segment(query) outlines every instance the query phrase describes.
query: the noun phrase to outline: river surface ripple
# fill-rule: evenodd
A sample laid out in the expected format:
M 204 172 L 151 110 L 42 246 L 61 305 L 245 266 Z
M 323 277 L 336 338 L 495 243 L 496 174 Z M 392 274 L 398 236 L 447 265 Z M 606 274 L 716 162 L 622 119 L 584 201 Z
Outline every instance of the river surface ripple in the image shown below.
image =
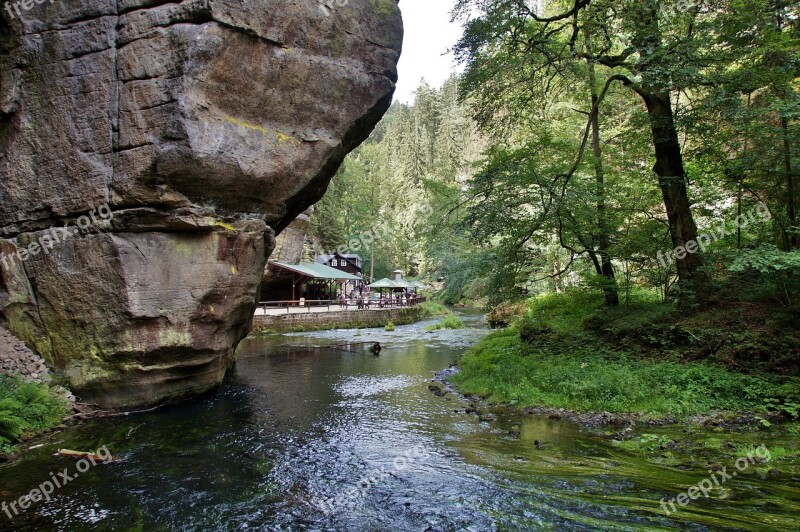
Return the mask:
M 800 504 L 798 485 L 780 485 L 756 476 L 737 480 L 708 499 L 698 500 L 670 517 L 664 514 L 658 500 L 676 496 L 709 475 L 705 472 L 655 466 L 566 421 L 535 417 L 502 416 L 491 425 L 463 412 L 465 401 L 453 393 L 439 398 L 428 390 L 432 377 L 488 332 L 481 316 L 467 314 L 468 329 L 427 333 L 424 328 L 437 320 L 399 327 L 394 332 L 341 330 L 246 339 L 240 348 L 235 370 L 221 389 L 200 399 L 144 415 L 86 423 L 58 434 L 14 464 L 0 469 L 0 501 L 11 501 L 49 479 L 51 473 L 76 464 L 51 456 L 59 448 L 87 450 L 106 445 L 122 458 L 120 462 L 91 468 L 54 493 L 49 501 L 36 504 L 12 520 L 0 513 L 0 529 L 58 530 L 501 530 L 524 529 L 580 530 L 745 529 L 795 530 Z M 366 347 L 375 340 L 384 344 L 381 356 L 373 357 Z M 508 433 L 515 424 L 522 430 L 518 436 Z

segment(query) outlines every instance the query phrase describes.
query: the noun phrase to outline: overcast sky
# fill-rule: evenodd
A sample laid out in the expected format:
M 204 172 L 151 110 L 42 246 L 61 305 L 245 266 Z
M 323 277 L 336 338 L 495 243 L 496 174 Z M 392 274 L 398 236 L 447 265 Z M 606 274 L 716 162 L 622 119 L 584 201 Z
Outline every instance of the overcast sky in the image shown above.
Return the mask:
M 461 35 L 461 28 L 459 23 L 450 24 L 450 12 L 456 0 L 400 0 L 399 5 L 403 15 L 405 34 L 403 50 L 399 64 L 399 78 L 395 98 L 406 103 L 413 102 L 413 94 L 423 78 L 433 87 L 439 88 L 454 70 L 456 66 L 452 55 L 446 53 L 457 41 Z

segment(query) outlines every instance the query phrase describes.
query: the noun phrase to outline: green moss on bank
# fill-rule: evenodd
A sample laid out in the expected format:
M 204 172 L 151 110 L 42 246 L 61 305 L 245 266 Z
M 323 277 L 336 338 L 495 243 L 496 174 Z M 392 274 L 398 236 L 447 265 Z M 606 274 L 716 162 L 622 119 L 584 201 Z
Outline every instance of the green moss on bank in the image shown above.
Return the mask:
M 722 333 L 715 329 L 717 321 L 710 318 L 689 317 L 680 322 L 672 306 L 659 304 L 644 297 L 626 309 L 606 309 L 598 297 L 580 292 L 544 297 L 531 301 L 525 317 L 512 327 L 489 336 L 463 356 L 460 362 L 462 372 L 453 379 L 462 392 L 486 397 L 492 402 L 509 404 L 521 407 L 542 406 L 580 411 L 608 411 L 616 413 L 636 413 L 654 417 L 687 417 L 717 410 L 760 413 L 775 412 L 796 416 L 800 401 L 800 379 L 757 371 L 746 373 L 724 367 L 716 356 L 697 357 L 697 339 Z M 694 332 L 681 329 L 688 323 L 693 323 Z

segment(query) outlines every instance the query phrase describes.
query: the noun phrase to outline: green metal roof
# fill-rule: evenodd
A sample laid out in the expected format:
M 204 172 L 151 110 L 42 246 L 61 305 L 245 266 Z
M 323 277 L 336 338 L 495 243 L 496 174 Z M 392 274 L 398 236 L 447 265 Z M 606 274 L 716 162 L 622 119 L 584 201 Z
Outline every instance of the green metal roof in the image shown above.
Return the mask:
M 298 264 L 291 264 L 275 261 L 270 261 L 269 264 L 292 272 L 300 275 L 314 279 L 321 279 L 343 281 L 360 281 L 363 280 L 359 277 L 319 263 L 306 262 L 302 262 Z
M 393 281 L 387 278 L 384 278 L 369 285 L 369 288 L 404 288 Z
M 425 288 L 425 285 L 416 281 L 411 282 L 404 280 L 393 280 L 386 278 L 384 278 L 370 285 L 369 284 L 369 288 Z

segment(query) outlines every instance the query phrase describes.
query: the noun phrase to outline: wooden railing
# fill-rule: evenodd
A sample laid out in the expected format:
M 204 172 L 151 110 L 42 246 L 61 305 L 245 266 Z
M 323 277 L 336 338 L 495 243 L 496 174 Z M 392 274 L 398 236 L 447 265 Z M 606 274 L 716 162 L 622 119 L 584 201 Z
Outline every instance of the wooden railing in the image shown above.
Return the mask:
M 346 310 L 363 310 L 391 308 L 406 308 L 418 305 L 425 302 L 426 298 L 421 296 L 417 296 L 412 298 L 408 298 L 404 301 L 391 298 L 366 299 L 352 298 L 329 300 L 307 300 L 303 299 L 299 300 L 269 301 L 259 303 L 258 308 L 262 310 L 273 310 L 286 308 L 287 313 L 290 313 L 292 308 L 307 309 L 309 313 L 314 308 L 327 307 L 328 311 L 337 309 Z

